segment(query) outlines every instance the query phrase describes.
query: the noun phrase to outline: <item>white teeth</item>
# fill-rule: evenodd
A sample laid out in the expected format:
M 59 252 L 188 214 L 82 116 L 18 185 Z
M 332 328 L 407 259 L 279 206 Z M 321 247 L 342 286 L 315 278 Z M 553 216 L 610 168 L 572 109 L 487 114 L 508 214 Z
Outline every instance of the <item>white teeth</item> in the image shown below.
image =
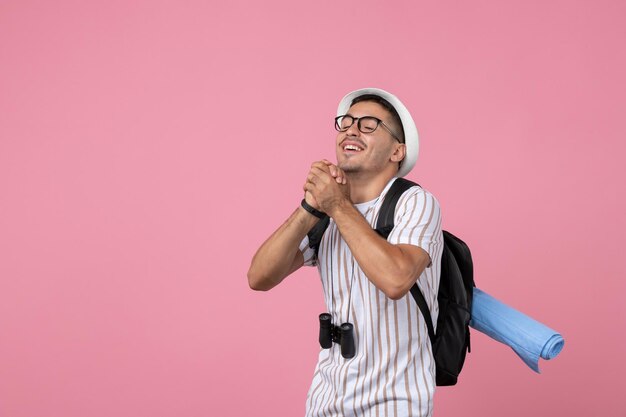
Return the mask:
M 358 147 L 354 145 L 346 145 L 344 148 L 344 150 L 348 150 L 361 151 L 361 148 Z

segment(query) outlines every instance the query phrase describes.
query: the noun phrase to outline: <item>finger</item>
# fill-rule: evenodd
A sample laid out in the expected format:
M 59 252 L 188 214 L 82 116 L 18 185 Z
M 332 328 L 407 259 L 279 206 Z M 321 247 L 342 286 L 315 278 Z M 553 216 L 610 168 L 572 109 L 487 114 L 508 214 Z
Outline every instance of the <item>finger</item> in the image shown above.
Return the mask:
M 323 177 L 325 182 L 326 175 L 329 175 L 336 180 L 334 181 L 339 184 L 343 184 L 345 180 L 345 176 L 339 168 L 334 165 L 328 166 L 329 172 L 322 170 L 317 166 L 312 167 L 311 172 L 315 172 L 318 176 Z
M 319 167 L 317 162 L 312 164 L 310 169 L 307 175 L 307 182 L 316 182 L 313 180 L 319 176 L 324 174 L 324 170 L 319 168 Z
M 338 167 L 334 166 L 336 172 L 336 176 L 335 176 L 337 183 L 341 184 L 345 184 L 346 183 L 346 179 L 345 172 L 341 169 Z
M 332 178 L 330 172 L 317 166 L 313 166 L 315 167 L 312 167 L 309 173 L 310 176 L 314 176 L 321 180 L 325 181 L 325 182 L 331 178 Z
M 337 183 L 342 184 L 345 180 L 345 176 L 342 171 L 338 168 L 336 168 L 336 172 L 335 179 Z
M 343 171 L 334 164 L 329 161 L 325 159 L 321 162 L 324 162 L 329 167 L 331 176 L 335 178 L 337 183 L 341 184 L 345 184 L 345 175 Z
M 325 159 L 324 159 L 320 162 L 322 162 L 327 165 L 331 173 L 331 175 L 335 176 L 336 175 L 338 171 L 338 167 L 336 165 L 329 161 Z
M 328 184 L 332 181 L 332 177 L 327 173 L 316 168 L 313 168 L 309 173 L 307 177 L 307 183 L 312 185 L 316 187 L 323 187 Z
M 317 209 L 319 207 L 317 203 L 317 201 L 311 192 L 307 191 L 305 191 L 305 199 L 307 203 Z
M 304 186 L 305 195 L 307 194 L 305 193 L 310 193 L 314 198 L 315 200 L 315 196 L 316 190 L 315 185 L 311 183 L 306 183 Z
M 311 167 L 312 168 L 316 167 L 325 172 L 330 173 L 330 169 L 329 165 L 328 165 L 322 161 L 317 161 L 312 164 Z

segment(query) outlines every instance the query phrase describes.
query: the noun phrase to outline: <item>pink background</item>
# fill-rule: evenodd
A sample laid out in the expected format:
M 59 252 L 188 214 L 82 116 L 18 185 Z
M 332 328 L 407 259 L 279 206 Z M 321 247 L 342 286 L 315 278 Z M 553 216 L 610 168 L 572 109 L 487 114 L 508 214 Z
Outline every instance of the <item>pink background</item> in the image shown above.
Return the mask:
M 332 119 L 339 99 L 351 89 L 374 85 L 395 92 L 412 111 L 421 134 L 421 155 L 411 176 L 439 197 L 446 227 L 466 240 L 473 251 L 478 285 L 490 293 L 561 332 L 567 343 L 558 359 L 541 363 L 543 374 L 534 374 L 508 348 L 475 331 L 469 358 L 458 387 L 439 389 L 434 403 L 436 416 L 625 416 L 626 351 L 624 173 L 625 140 L 626 7 L 622 1 L 474 2 L 273 1 L 269 2 L 137 1 L 4 1 L 0 3 L 0 417 L 202 416 L 301 416 L 317 353 L 317 315 L 325 309 L 315 269 L 300 271 L 268 294 L 250 291 L 245 274 L 255 249 L 297 206 L 310 162 L 326 157 L 334 159 Z

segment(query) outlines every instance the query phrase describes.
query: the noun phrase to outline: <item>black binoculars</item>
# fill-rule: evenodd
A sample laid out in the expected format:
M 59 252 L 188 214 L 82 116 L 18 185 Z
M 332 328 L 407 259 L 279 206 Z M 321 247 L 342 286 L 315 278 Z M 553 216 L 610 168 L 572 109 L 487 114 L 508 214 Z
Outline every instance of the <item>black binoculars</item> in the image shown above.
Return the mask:
M 327 313 L 323 313 L 319 315 L 320 326 L 319 341 L 322 348 L 327 349 L 332 348 L 333 342 L 340 344 L 342 356 L 347 359 L 351 358 L 355 356 L 355 345 L 353 333 L 353 325 L 350 323 L 344 323 L 339 326 L 333 325 L 331 315 Z

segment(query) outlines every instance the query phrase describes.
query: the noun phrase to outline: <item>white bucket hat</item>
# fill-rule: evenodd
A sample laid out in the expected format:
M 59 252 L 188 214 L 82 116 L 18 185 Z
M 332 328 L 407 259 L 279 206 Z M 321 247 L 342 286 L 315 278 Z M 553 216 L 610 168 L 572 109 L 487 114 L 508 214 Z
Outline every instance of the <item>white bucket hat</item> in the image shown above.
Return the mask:
M 419 146 L 419 139 L 417 129 L 413 120 L 408 110 L 398 98 L 389 92 L 376 88 L 365 88 L 350 92 L 340 101 L 337 112 L 337 116 L 343 115 L 347 113 L 353 100 L 358 97 L 365 95 L 376 95 L 388 101 L 394 108 L 397 112 L 400 118 L 404 132 L 406 149 L 406 154 L 396 175 L 398 177 L 403 177 L 409 173 L 415 165 L 418 156 Z

